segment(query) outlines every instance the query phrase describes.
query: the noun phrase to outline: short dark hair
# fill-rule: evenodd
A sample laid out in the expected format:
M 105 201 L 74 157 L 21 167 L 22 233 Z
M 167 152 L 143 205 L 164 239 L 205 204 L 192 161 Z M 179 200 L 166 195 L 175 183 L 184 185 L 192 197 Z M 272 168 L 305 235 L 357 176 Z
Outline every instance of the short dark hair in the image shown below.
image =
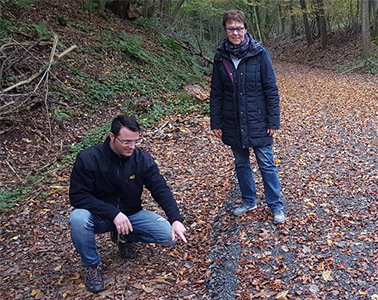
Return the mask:
M 246 18 L 243 12 L 239 10 L 230 10 L 226 12 L 225 12 L 223 16 L 223 27 L 226 27 L 226 23 L 230 21 L 238 22 L 242 22 L 243 23 L 245 28 L 247 28 L 246 19 Z
M 118 115 L 118 116 L 114 118 L 111 124 L 111 132 L 116 136 L 118 136 L 120 131 L 122 127 L 125 127 L 134 132 L 140 132 L 140 127 L 138 123 L 134 118 L 124 115 Z

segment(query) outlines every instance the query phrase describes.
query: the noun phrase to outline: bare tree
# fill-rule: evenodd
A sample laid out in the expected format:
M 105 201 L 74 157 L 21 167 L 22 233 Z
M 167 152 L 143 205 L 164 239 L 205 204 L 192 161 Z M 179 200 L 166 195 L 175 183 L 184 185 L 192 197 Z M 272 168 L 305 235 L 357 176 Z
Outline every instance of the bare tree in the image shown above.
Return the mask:
M 311 34 L 311 30 L 309 25 L 307 9 L 305 0 L 300 0 L 300 3 L 302 11 L 303 18 L 305 31 L 307 41 L 308 45 L 314 44 L 313 43 L 313 39 Z
M 174 20 L 175 20 L 175 19 L 177 16 L 180 10 L 180 9 L 184 3 L 186 1 L 184 0 L 180 0 L 178 4 L 177 2 L 177 4 L 173 12 L 172 11 L 171 19 Z
M 378 38 L 378 0 L 370 0 L 372 1 L 373 15 L 373 31 L 372 35 L 376 38 Z
M 329 41 L 327 31 L 325 15 L 324 6 L 323 0 L 316 0 L 316 9 L 317 19 L 319 30 L 322 46 L 323 48 L 327 48 L 329 45 Z
M 369 7 L 369 0 L 361 0 L 361 18 L 362 24 L 361 22 L 362 28 L 362 56 L 364 57 L 368 57 L 370 53 L 370 38 L 371 40 L 370 33 L 370 28 Z
M 259 41 L 263 41 L 262 35 L 260 29 L 260 24 L 258 14 L 258 10 L 257 5 L 254 5 L 253 8 L 253 13 L 255 20 L 256 29 Z
M 282 11 L 282 6 L 280 2 L 278 0 L 277 3 L 278 7 L 277 22 L 277 30 L 278 34 L 284 33 L 285 27 L 284 28 L 285 20 Z
M 139 15 L 139 14 L 134 5 L 136 4 L 136 0 L 114 0 L 113 3 L 113 10 L 116 14 L 122 18 L 127 19 L 136 19 Z
M 155 0 L 151 1 L 152 0 L 143 0 L 142 3 L 142 16 L 146 18 L 151 18 L 153 16 L 155 9 Z

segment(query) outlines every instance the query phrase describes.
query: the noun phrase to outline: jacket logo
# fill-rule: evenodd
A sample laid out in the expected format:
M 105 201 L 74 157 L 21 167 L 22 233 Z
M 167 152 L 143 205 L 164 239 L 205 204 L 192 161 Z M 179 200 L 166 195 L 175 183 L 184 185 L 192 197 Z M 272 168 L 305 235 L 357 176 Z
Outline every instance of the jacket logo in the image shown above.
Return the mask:
M 131 175 L 129 178 L 130 180 L 134 180 L 135 179 L 135 175 Z

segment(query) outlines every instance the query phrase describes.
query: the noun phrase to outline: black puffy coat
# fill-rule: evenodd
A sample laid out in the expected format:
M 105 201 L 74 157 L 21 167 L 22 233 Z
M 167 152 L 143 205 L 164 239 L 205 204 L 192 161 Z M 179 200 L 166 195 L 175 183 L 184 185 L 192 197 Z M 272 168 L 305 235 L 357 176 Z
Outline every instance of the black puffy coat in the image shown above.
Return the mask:
M 85 149 L 78 154 L 74 167 L 71 174 L 69 195 L 71 204 L 76 208 L 87 209 L 92 213 L 108 220 L 112 221 L 120 211 L 127 215 L 132 215 L 142 209 L 141 197 L 144 186 L 150 191 L 152 196 L 163 209 L 171 223 L 177 220 L 182 220 L 179 210 L 171 192 L 152 157 L 146 152 L 140 149 L 135 149 L 131 157 L 120 157 L 109 147 L 109 136 L 103 144 L 96 145 L 89 148 Z
M 211 129 L 222 129 L 222 139 L 224 143 L 234 148 L 245 148 L 257 146 L 265 146 L 273 144 L 273 138 L 267 134 L 267 128 L 279 129 L 280 119 L 280 103 L 278 89 L 275 75 L 271 59 L 268 52 L 261 44 L 250 38 L 248 54 L 243 57 L 236 70 L 228 52 L 225 50 L 224 41 L 218 46 L 215 56 L 212 77 L 210 103 Z M 234 80 L 232 80 L 228 73 L 225 63 L 226 62 Z

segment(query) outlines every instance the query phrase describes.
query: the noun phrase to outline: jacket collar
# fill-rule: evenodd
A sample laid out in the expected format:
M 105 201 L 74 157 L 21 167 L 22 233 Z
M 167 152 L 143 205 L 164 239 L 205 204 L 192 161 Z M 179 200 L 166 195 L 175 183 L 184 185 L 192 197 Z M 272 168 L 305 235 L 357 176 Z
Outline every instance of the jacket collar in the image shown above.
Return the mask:
M 109 136 L 107 136 L 102 146 L 106 154 L 110 159 L 114 161 L 123 162 L 127 161 L 130 157 L 122 156 L 121 156 L 116 153 L 111 149 L 110 144 L 111 141 Z M 133 153 L 131 157 L 135 154 Z M 135 150 L 134 151 L 135 153 Z
M 262 44 L 254 39 L 253 38 L 251 34 L 247 32 L 246 34 L 248 35 L 249 39 L 249 47 L 247 55 L 243 58 L 247 57 L 251 57 L 256 55 L 260 53 L 261 52 L 263 48 Z M 229 58 L 230 60 L 230 56 L 225 47 L 225 42 L 227 38 L 226 36 L 218 47 L 216 51 L 215 58 L 215 60 L 219 60 L 223 57 L 224 58 Z

